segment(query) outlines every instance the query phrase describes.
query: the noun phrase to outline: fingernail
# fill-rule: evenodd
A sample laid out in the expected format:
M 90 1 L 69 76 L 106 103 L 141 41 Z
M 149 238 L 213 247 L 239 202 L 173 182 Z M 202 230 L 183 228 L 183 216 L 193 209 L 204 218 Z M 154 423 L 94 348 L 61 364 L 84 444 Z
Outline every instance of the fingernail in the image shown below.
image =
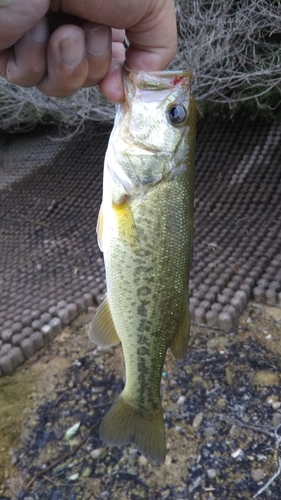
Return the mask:
M 62 58 L 67 65 L 74 67 L 81 63 L 84 57 L 85 53 L 85 44 L 84 46 L 85 41 L 84 37 L 82 33 L 76 33 L 63 40 L 60 43 L 60 49 Z
M 46 41 L 48 37 L 49 33 L 48 26 L 47 22 L 45 18 L 43 18 L 30 30 L 30 34 L 33 39 L 38 43 L 42 43 Z
M 110 29 L 103 26 L 98 27 L 93 29 L 86 34 L 86 45 L 87 51 L 91 54 L 96 56 L 103 55 L 107 54 L 110 50 L 111 44 L 111 33 Z

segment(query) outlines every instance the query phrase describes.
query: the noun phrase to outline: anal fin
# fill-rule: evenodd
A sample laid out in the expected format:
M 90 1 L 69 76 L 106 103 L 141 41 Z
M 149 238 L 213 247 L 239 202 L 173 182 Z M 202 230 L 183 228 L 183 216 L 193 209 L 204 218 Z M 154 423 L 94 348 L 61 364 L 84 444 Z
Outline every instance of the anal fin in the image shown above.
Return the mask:
M 185 357 L 187 352 L 188 346 L 189 336 L 190 322 L 190 318 L 188 306 L 186 306 L 178 331 L 175 335 L 169 347 L 175 357 L 178 361 L 182 361 Z
M 120 340 L 115 328 L 110 309 L 107 297 L 105 297 L 103 301 L 98 308 L 95 315 L 90 324 L 87 328 L 87 332 L 91 341 L 100 346 L 106 348 L 116 345 L 120 342 Z

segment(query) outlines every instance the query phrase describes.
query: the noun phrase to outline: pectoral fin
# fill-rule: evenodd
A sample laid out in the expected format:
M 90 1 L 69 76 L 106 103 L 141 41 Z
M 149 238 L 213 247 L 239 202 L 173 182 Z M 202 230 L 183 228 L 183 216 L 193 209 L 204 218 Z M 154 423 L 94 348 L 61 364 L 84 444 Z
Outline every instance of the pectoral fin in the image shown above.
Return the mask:
M 101 251 L 103 252 L 103 205 L 102 203 L 99 212 L 98 218 L 96 231 L 97 233 L 98 244 Z
M 178 361 L 182 361 L 186 355 L 187 351 L 189 338 L 190 320 L 189 311 L 187 306 L 184 312 L 183 317 L 178 330 L 171 343 L 170 348 L 173 354 Z
M 126 246 L 131 248 L 135 248 L 139 246 L 139 241 L 133 214 L 127 198 L 125 195 L 122 200 L 118 203 L 113 202 L 112 204 L 118 228 L 118 234 L 121 242 Z
M 87 332 L 91 341 L 103 348 L 107 348 L 119 344 L 120 340 L 115 328 L 107 298 L 106 296 L 101 304 L 98 308 L 94 317 L 91 323 L 87 328 Z

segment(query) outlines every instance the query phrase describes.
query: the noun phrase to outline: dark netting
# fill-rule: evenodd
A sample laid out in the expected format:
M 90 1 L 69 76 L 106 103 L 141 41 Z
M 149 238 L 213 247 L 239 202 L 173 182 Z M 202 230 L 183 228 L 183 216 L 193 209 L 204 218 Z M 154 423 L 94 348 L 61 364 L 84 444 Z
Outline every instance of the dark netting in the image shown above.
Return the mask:
M 90 124 L 84 132 L 68 141 L 51 141 L 45 128 L 21 135 L 0 134 L 0 375 L 9 373 L 59 332 L 77 316 L 100 299 L 105 290 L 103 259 L 97 245 L 95 227 L 102 194 L 102 177 L 104 154 L 107 146 L 109 130 L 106 126 Z M 281 152 L 280 148 L 281 124 L 277 123 L 215 120 L 211 118 L 199 124 L 197 143 L 194 258 L 190 285 L 192 319 L 197 323 L 229 330 L 250 299 L 273 305 L 281 306 Z

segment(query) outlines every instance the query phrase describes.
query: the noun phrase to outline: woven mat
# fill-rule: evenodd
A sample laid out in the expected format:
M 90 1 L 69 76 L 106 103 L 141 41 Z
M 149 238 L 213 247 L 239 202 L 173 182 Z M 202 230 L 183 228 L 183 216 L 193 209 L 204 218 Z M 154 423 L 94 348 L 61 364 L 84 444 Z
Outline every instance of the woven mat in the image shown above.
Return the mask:
M 83 134 L 66 141 L 54 141 L 48 136 L 50 130 L 39 128 L 28 134 L 16 135 L 0 134 L 0 376 L 9 373 L 59 332 L 77 316 L 95 303 L 99 303 L 105 289 L 103 260 L 96 241 L 95 227 L 102 194 L 102 175 L 104 154 L 107 146 L 109 129 L 106 125 L 89 124 Z M 192 321 L 228 331 L 250 299 L 281 307 L 281 150 L 280 146 L 281 124 L 277 123 L 214 120 L 209 119 L 198 126 L 196 173 L 194 257 L 190 283 L 191 298 L 190 303 Z

